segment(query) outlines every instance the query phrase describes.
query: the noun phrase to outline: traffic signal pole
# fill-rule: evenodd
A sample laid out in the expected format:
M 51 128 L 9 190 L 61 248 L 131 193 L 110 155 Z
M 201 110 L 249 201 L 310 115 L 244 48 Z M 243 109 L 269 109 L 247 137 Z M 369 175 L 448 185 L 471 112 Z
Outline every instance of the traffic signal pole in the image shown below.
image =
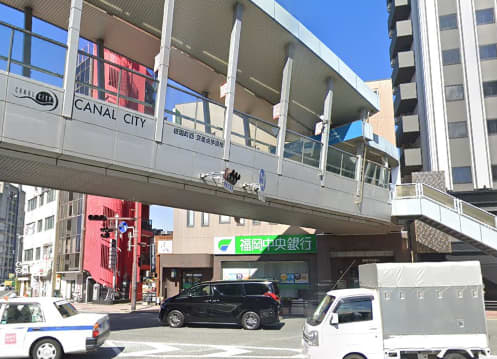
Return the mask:
M 138 222 L 142 218 L 139 215 L 139 203 L 135 201 L 135 216 L 136 220 L 135 225 L 135 229 L 133 232 L 133 254 L 132 273 L 131 296 L 131 310 L 134 311 L 136 310 L 137 273 L 137 260 L 138 248 L 137 250 L 138 244 L 138 235 L 142 233 L 138 229 Z
M 118 232 L 119 226 L 119 218 L 118 220 L 119 215 L 117 214 L 116 213 L 114 222 L 115 242 L 116 247 L 115 252 L 115 262 L 112 269 L 113 271 L 113 282 L 112 284 L 114 294 L 116 290 L 117 273 L 118 265 L 118 246 L 119 230 Z M 111 251 L 113 251 L 113 247 L 111 243 Z

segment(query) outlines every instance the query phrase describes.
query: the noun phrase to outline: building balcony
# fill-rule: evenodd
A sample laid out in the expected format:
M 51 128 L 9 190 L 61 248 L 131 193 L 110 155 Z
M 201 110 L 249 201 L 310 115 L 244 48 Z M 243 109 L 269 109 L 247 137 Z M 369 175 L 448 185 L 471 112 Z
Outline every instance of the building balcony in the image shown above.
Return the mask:
M 395 114 L 396 117 L 399 117 L 403 114 L 413 112 L 417 104 L 417 88 L 415 82 L 411 82 L 407 83 L 403 83 L 396 87 L 394 104 Z
M 410 17 L 411 9 L 410 0 L 390 0 L 387 6 L 389 7 L 389 12 L 388 25 L 389 29 L 393 29 L 395 25 L 395 22 L 402 20 L 406 20 Z
M 398 122 L 397 141 L 397 145 L 403 145 L 414 142 L 419 136 L 419 122 L 418 115 L 407 115 L 405 116 L 401 116 Z
M 398 53 L 396 58 L 393 61 L 392 82 L 393 86 L 397 86 L 402 83 L 410 82 L 415 72 L 415 66 L 414 51 L 403 51 Z
M 406 167 L 420 167 L 422 166 L 422 162 L 421 149 L 419 148 L 409 148 L 403 150 L 404 156 L 403 155 L 404 165 Z
M 396 22 L 394 28 L 390 30 L 390 36 L 392 40 L 390 47 L 390 58 L 395 58 L 397 53 L 400 51 L 406 51 L 410 50 L 413 40 L 412 21 L 409 19 Z

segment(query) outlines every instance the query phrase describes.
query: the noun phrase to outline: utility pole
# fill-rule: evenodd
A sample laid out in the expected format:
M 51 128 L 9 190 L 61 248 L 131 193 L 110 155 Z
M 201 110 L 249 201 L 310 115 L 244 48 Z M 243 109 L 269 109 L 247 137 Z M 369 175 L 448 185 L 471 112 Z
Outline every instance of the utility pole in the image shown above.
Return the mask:
M 131 297 L 131 310 L 134 311 L 136 310 L 136 301 L 137 279 L 137 260 L 138 248 L 137 250 L 138 244 L 138 235 L 141 234 L 141 231 L 138 231 L 139 222 L 141 218 L 139 215 L 139 203 L 135 201 L 135 211 L 134 216 L 136 219 L 135 225 L 135 229 L 133 232 L 133 255 L 132 274 Z

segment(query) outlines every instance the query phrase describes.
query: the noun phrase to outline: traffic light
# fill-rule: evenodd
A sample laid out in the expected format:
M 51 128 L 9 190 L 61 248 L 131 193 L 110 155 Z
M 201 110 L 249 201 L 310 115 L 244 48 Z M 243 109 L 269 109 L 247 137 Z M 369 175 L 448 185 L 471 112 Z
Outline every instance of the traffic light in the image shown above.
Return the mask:
M 104 215 L 94 215 L 90 214 L 89 216 L 88 214 L 88 220 L 93 221 L 107 221 L 107 217 Z
M 238 173 L 233 169 L 226 168 L 224 174 L 223 178 L 230 184 L 234 186 L 238 181 L 241 177 L 239 173 Z
M 102 231 L 101 236 L 103 238 L 110 238 L 110 232 L 113 232 L 114 230 L 115 229 L 104 227 L 102 228 L 100 228 L 101 233 Z

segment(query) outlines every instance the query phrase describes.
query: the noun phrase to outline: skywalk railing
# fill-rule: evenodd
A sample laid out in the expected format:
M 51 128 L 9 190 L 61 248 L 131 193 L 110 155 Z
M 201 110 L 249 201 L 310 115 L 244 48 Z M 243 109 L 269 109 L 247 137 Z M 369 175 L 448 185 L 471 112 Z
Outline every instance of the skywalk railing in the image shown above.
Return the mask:
M 120 65 L 81 50 L 79 50 L 78 55 L 76 75 L 76 93 L 82 94 L 146 114 L 154 116 L 155 101 L 158 82 L 155 78 L 151 76 L 145 66 L 134 63 L 142 72 L 137 71 L 131 68 Z
M 36 80 L 56 86 L 62 87 L 63 83 L 66 51 L 66 45 L 57 41 L 0 21 L 0 70 L 4 70 L 8 72 L 32 78 Z M 45 56 L 48 52 L 51 56 Z
M 415 198 L 419 199 L 424 197 L 458 213 L 490 227 L 497 228 L 496 216 L 479 208 L 428 185 L 420 183 L 415 183 L 411 184 L 407 184 L 397 185 L 396 188 L 395 199 L 402 199 Z
M 341 150 L 333 146 L 329 146 L 328 150 L 327 165 L 327 171 L 343 176 L 354 179 L 356 175 L 357 156 Z
M 287 129 L 284 152 L 284 158 L 285 158 L 308 165 L 319 168 L 320 155 L 322 148 L 322 144 L 321 142 L 293 131 Z

